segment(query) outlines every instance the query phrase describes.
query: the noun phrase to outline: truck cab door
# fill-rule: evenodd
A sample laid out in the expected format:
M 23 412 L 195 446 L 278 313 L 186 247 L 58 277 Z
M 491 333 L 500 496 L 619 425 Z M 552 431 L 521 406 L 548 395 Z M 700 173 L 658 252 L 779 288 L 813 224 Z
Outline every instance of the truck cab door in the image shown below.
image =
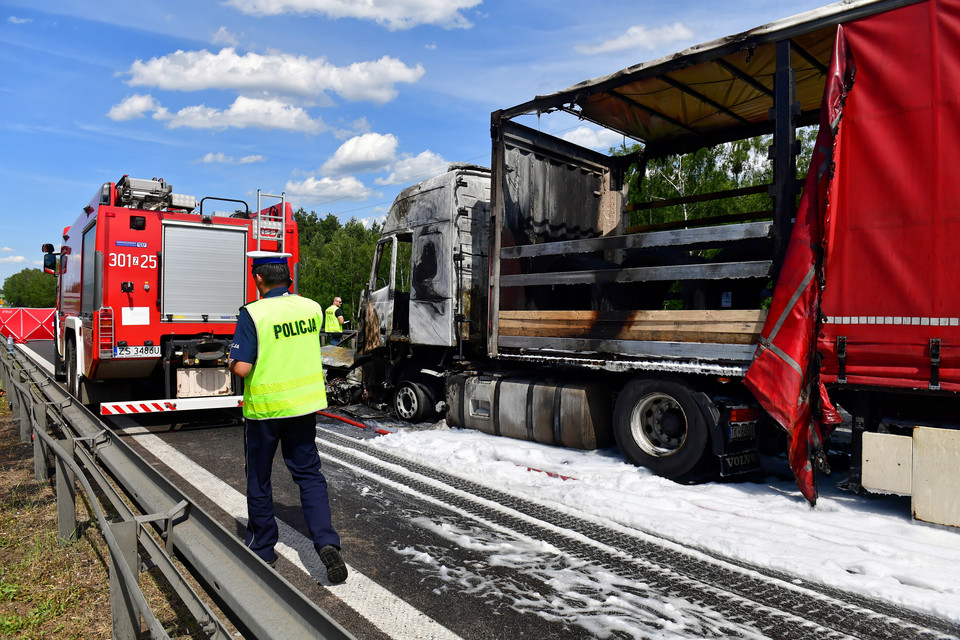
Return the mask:
M 451 238 L 442 231 L 453 229 L 449 224 L 434 224 L 415 229 L 413 237 L 411 281 L 409 309 L 409 335 L 411 344 L 437 346 L 455 346 L 454 295 L 454 279 L 452 271 L 452 255 Z
M 391 236 L 381 239 L 377 246 L 368 284 L 364 323 L 364 344 L 367 351 L 386 344 L 389 336 L 392 332 L 395 301 L 396 260 L 397 256 L 397 239 Z

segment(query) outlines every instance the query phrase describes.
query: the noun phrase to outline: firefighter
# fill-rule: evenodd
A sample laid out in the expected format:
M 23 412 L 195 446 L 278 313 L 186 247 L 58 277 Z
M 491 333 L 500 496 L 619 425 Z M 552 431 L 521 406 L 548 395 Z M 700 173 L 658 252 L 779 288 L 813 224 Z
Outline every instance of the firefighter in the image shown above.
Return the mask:
M 343 312 L 340 307 L 342 306 L 342 297 L 336 296 L 333 301 L 333 304 L 325 310 L 324 317 L 324 331 L 329 334 L 342 334 L 344 322 Z M 334 335 L 330 337 L 330 345 L 335 346 L 339 344 L 343 335 Z
M 256 251 L 247 253 L 253 260 L 253 274 L 261 299 L 241 307 L 230 355 L 229 367 L 232 372 L 245 379 L 243 409 L 245 420 L 244 439 L 248 517 L 246 545 L 272 567 L 277 558 L 274 548 L 279 538 L 272 495 L 271 469 L 278 445 L 289 471 L 300 489 L 301 505 L 311 539 L 332 584 L 343 583 L 348 575 L 340 553 L 340 537 L 333 528 L 326 481 L 320 469 L 321 464 L 315 442 L 316 424 L 315 412 L 327 406 L 321 360 L 320 332 L 324 311 L 316 302 L 289 293 L 290 277 L 285 254 Z

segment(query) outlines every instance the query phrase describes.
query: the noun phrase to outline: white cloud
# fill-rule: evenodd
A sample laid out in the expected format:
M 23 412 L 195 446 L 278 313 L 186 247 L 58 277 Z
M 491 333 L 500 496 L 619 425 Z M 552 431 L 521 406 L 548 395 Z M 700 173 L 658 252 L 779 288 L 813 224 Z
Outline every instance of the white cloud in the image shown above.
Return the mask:
M 114 120 L 121 121 L 140 117 L 153 110 L 153 118 L 165 121 L 168 128 L 218 129 L 255 127 L 265 129 L 278 129 L 311 133 L 320 133 L 329 129 L 321 118 L 312 118 L 306 110 L 286 103 L 276 98 L 263 99 L 238 96 L 230 107 L 223 109 L 198 105 L 183 108 L 172 114 L 150 95 L 135 94 L 109 109 L 108 116 Z
M 358 221 L 364 228 L 369 229 L 375 224 L 383 224 L 386 219 L 386 215 L 377 215 L 359 219 Z
M 126 98 L 111 108 L 107 115 L 111 119 L 117 121 L 124 121 L 142 117 L 148 112 L 153 112 L 153 119 L 163 120 L 169 117 L 167 110 L 149 94 L 135 94 Z
M 320 170 L 325 174 L 339 175 L 357 172 L 377 171 L 386 168 L 394 161 L 398 140 L 393 134 L 366 133 L 349 139 L 338 148 L 331 158 L 324 163 Z
M 27 258 L 23 256 L 9 256 L 0 258 L 0 263 L 9 264 L 18 264 L 26 262 Z
M 5 246 L 4 247 L 0 247 L 0 252 L 9 252 L 11 253 L 16 251 L 12 248 Z
M 298 13 L 304 14 L 315 13 L 324 14 L 332 18 L 352 18 L 372 20 L 392 30 L 408 29 L 420 25 L 434 25 L 446 28 L 470 28 L 473 24 L 460 12 L 481 4 L 482 0 L 229 0 L 225 3 L 247 14 L 259 16 Z
M 691 39 L 694 35 L 693 30 L 679 22 L 672 25 L 665 25 L 659 28 L 651 29 L 641 25 L 630 26 L 625 33 L 603 41 L 599 44 L 593 45 L 579 45 L 575 47 L 576 51 L 583 54 L 591 55 L 621 51 L 640 48 L 648 50 L 653 50 L 685 40 Z
M 239 41 L 237 36 L 228 30 L 226 26 L 222 26 L 211 36 L 211 42 L 214 44 L 224 44 L 233 46 L 239 45 Z
M 222 152 L 212 153 L 211 151 L 196 162 L 209 163 L 232 164 L 247 164 L 259 162 L 263 162 L 267 159 L 262 155 L 250 155 L 239 158 L 227 155 Z
M 304 109 L 290 105 L 276 99 L 258 99 L 239 96 L 229 108 L 223 110 L 203 105 L 192 106 L 181 109 L 171 116 L 167 124 L 169 128 L 215 129 L 252 127 L 266 129 L 278 129 L 308 133 L 320 133 L 328 129 L 320 118 L 313 118 Z
M 385 178 L 376 179 L 376 184 L 383 185 L 423 180 L 446 172 L 450 163 L 436 153 L 427 150 L 415 156 L 407 154 L 400 160 L 393 165 L 390 175 Z
M 323 58 L 311 58 L 273 52 L 265 55 L 255 53 L 237 54 L 234 48 L 224 48 L 219 52 L 179 50 L 172 54 L 147 61 L 136 60 L 127 72 L 130 76 L 128 83 L 133 86 L 152 86 L 167 90 L 192 91 L 206 89 L 226 89 L 268 92 L 276 94 L 315 97 L 331 91 L 350 101 L 367 100 L 378 103 L 386 103 L 397 95 L 397 83 L 415 83 L 425 74 L 423 66 L 409 67 L 398 59 L 386 56 L 374 61 L 359 62 L 343 67 L 332 65 Z
M 25 24 L 33 22 L 33 20 L 28 18 L 21 18 L 14 16 L 8 16 L 7 22 L 18 25 Z
M 605 151 L 613 147 L 620 147 L 624 141 L 623 135 L 606 129 L 598 129 L 585 126 L 581 126 L 574 130 L 564 134 L 561 138 L 567 141 L 589 149 Z M 631 140 L 628 144 L 632 144 Z
M 334 178 L 326 177 L 319 179 L 310 176 L 302 181 L 287 181 L 284 191 L 289 198 L 309 203 L 337 200 L 364 201 L 369 197 L 369 191 L 359 180 L 352 176 L 348 176 L 340 178 Z

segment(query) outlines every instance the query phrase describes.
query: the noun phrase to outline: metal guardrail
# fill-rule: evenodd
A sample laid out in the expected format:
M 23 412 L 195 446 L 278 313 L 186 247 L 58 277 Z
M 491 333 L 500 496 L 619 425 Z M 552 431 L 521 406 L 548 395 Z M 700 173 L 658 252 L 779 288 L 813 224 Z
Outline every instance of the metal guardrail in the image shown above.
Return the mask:
M 63 542 L 76 541 L 76 480 L 86 493 L 108 546 L 113 639 L 126 640 L 140 636 L 141 616 L 153 638 L 170 638 L 150 609 L 137 583 L 138 570 L 157 566 L 210 639 L 225 640 L 232 637 L 216 614 L 203 602 L 172 561 L 177 557 L 244 637 L 261 640 L 352 639 L 350 634 L 248 549 L 245 545 L 181 492 L 82 405 L 66 393 L 44 369 L 17 349 L 0 351 L 0 377 L 12 409 L 19 418 L 21 441 L 34 443 L 34 468 L 37 481 L 49 480 L 50 457 L 55 457 L 58 534 Z M 119 516 L 114 522 L 108 519 L 93 490 L 93 481 Z M 159 535 L 162 545 L 147 528 L 148 523 Z

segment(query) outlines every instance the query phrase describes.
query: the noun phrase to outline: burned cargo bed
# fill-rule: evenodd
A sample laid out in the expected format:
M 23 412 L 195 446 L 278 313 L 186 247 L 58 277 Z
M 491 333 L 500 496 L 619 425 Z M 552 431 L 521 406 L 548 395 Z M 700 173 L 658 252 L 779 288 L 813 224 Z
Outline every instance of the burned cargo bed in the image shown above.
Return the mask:
M 693 370 L 720 365 L 744 369 L 751 360 L 791 231 L 802 186 L 797 173 L 798 128 L 817 125 L 838 24 L 911 4 L 912 0 L 852 0 L 838 3 L 596 78 L 492 114 L 491 253 L 488 356 L 501 358 L 611 361 L 648 369 L 685 363 Z M 770 158 L 771 173 L 761 181 L 736 179 L 719 189 L 677 189 L 671 194 L 647 193 L 652 169 L 665 160 L 742 142 L 767 135 L 754 158 Z M 555 120 L 570 116 L 624 137 L 624 148 L 606 155 L 544 133 L 573 128 Z M 686 208 L 719 202 L 709 215 L 686 216 Z M 671 208 L 684 210 L 680 217 L 655 215 Z
M 761 306 L 771 287 L 773 263 L 772 210 L 719 218 L 630 226 L 630 212 L 641 207 L 624 207 L 624 170 L 636 157 L 606 157 L 513 123 L 503 122 L 495 144 L 494 195 L 494 248 L 490 354 L 507 360 L 548 360 L 613 369 L 656 369 L 742 376 L 753 356 L 766 313 Z M 707 194 L 715 198 L 731 197 L 731 193 Z

